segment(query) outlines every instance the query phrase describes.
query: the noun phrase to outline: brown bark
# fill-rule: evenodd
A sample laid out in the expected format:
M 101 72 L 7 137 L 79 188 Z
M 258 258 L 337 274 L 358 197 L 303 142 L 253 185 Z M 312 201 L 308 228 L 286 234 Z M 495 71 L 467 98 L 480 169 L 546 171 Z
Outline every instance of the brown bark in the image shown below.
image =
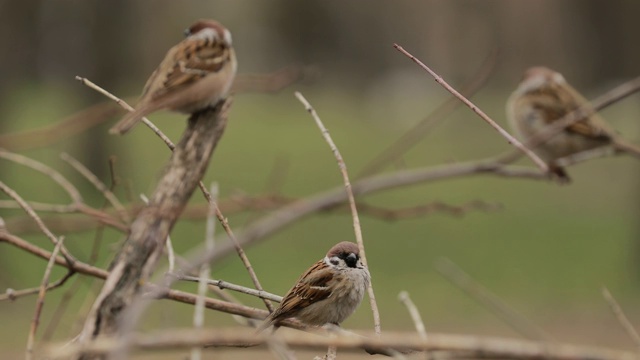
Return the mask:
M 133 222 L 128 236 L 122 248 L 110 266 L 110 273 L 87 318 L 80 340 L 89 341 L 100 335 L 113 335 L 118 333 L 119 316 L 130 305 L 152 273 L 161 254 L 167 237 L 205 172 L 211 155 L 222 135 L 227 122 L 227 113 L 232 100 L 227 100 L 214 108 L 192 115 L 189 119 L 187 128 L 175 149 L 155 190 L 147 206 L 143 208 Z

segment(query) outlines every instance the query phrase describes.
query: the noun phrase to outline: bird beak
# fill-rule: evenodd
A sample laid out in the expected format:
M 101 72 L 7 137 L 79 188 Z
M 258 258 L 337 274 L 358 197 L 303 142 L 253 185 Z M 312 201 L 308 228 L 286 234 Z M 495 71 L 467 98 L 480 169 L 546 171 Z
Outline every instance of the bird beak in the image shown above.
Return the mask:
M 346 257 L 345 261 L 348 267 L 355 267 L 357 262 L 357 257 L 353 252 Z

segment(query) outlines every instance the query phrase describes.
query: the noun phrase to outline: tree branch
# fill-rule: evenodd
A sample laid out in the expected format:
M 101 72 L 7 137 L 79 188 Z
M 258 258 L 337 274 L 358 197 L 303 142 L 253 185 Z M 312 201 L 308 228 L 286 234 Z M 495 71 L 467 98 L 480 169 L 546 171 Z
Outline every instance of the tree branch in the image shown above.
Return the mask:
M 227 115 L 231 100 L 220 102 L 216 107 L 194 114 L 189 118 L 188 125 L 181 140 L 174 150 L 167 166 L 147 206 L 143 208 L 131 225 L 130 233 L 121 250 L 110 267 L 111 271 L 87 318 L 80 340 L 85 342 L 102 334 L 113 334 L 117 333 L 119 316 L 140 292 L 140 285 L 148 280 L 162 252 L 166 238 L 205 172 L 211 155 L 223 133 L 227 122 Z

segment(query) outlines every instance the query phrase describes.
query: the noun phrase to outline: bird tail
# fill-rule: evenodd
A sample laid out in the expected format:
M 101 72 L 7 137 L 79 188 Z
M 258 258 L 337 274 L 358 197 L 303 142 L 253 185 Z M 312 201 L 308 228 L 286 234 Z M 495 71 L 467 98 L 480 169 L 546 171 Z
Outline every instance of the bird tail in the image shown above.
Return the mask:
M 148 112 L 148 106 L 141 106 L 130 112 L 126 115 L 108 131 L 110 134 L 114 134 L 123 135 L 136 125 Z
M 259 325 L 256 328 L 255 334 L 260 333 L 267 329 L 268 328 L 273 324 L 273 321 L 271 316 L 269 316 Z
M 614 149 L 618 152 L 624 152 L 637 158 L 640 159 L 640 147 L 625 140 L 621 139 L 616 139 L 616 140 L 613 145 Z

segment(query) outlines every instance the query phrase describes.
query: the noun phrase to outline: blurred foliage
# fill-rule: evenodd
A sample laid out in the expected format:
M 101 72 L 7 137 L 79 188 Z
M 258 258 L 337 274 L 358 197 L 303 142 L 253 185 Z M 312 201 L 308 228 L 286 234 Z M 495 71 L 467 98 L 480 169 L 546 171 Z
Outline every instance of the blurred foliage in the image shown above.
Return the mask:
M 257 2 L 227 0 L 211 2 L 119 1 L 114 5 L 96 1 L 0 2 L 0 46 L 8 50 L 0 61 L 4 81 L 0 85 L 0 132 L 23 130 L 48 125 L 103 99 L 73 80 L 74 75 L 86 76 L 123 98 L 136 94 L 167 48 L 180 39 L 181 30 L 197 17 L 215 17 L 232 29 L 242 72 L 270 71 L 292 63 L 315 64 L 322 74 L 313 84 L 296 85 L 276 95 L 237 95 L 225 135 L 214 155 L 205 182 L 218 181 L 224 198 L 237 190 L 256 195 L 269 190 L 269 179 L 275 177 L 283 195 L 302 197 L 343 184 L 334 159 L 309 116 L 291 94 L 294 88 L 303 92 L 322 117 L 344 157 L 352 177 L 387 146 L 448 96 L 424 73 L 390 46 L 398 41 L 456 86 L 466 81 L 493 46 L 501 51 L 490 83 L 472 100 L 499 123 L 504 123 L 504 101 L 525 67 L 542 64 L 560 71 L 590 98 L 618 83 L 639 74 L 640 52 L 630 36 L 640 31 L 635 15 L 640 11 L 640 2 L 552 1 L 521 2 L 499 1 L 396 1 L 392 2 L 284 1 Z M 463 332 L 515 335 L 503 324 L 432 270 L 433 261 L 445 255 L 559 340 L 631 347 L 600 295 L 600 287 L 606 284 L 634 320 L 638 319 L 639 286 L 638 163 L 632 158 L 620 157 L 591 161 L 569 169 L 575 183 L 566 187 L 547 182 L 477 176 L 402 188 L 366 197 L 367 203 L 394 208 L 440 201 L 458 205 L 476 199 L 504 204 L 503 211 L 453 217 L 440 214 L 388 222 L 360 215 L 374 284 L 382 312 L 382 329 L 412 329 L 411 321 L 396 297 L 399 291 L 408 290 L 422 312 L 428 331 Z M 52 146 L 23 152 L 68 175 L 93 207 L 104 202 L 96 191 L 57 157 L 62 150 L 80 159 L 108 183 L 108 155 L 117 154 L 117 174 L 135 193 L 150 193 L 169 153 L 163 144 L 141 125 L 125 137 L 105 136 L 111 122 Z M 353 239 L 351 217 L 342 212 L 310 217 L 246 250 L 266 289 L 281 294 L 335 242 Z M 509 149 L 508 144 L 468 109 L 459 108 L 403 158 L 401 166 L 411 168 L 476 159 Z M 0 245 L 0 289 L 37 286 L 47 263 L 8 246 Z M 29 200 L 65 202 L 65 194 L 46 178 L 2 160 L 0 178 Z M 22 351 L 36 298 L 30 297 L 11 303 L 0 303 L 0 316 L 4 324 L 0 351 Z M 84 278 L 54 339 L 72 337 L 100 283 Z M 639 109 L 637 95 L 610 108 L 603 113 L 619 131 L 634 141 L 640 139 Z M 161 300 L 146 317 L 143 328 L 190 325 L 192 308 Z M 182 221 L 172 232 L 176 250 L 183 253 L 203 242 L 204 223 Z M 214 266 L 214 277 L 246 285 L 251 284 L 240 262 L 233 256 Z M 79 259 L 88 259 L 95 234 L 67 234 L 66 244 Z M 175 140 L 185 124 L 180 115 L 159 112 L 151 118 Z M 110 229 L 104 233 L 98 265 L 106 268 L 123 236 Z M 49 293 L 43 310 L 42 334 L 65 288 Z M 359 328 L 372 326 L 367 303 L 344 326 Z M 238 214 L 228 219 L 236 230 L 261 214 Z M 207 324 L 232 324 L 228 315 L 208 312 Z M 53 247 L 40 234 L 27 239 L 48 249 Z M 0 210 L 1 217 L 23 216 L 20 211 Z M 251 305 L 262 306 L 256 299 L 237 296 Z M 116 193 L 125 200 L 130 193 L 120 187 Z M 194 290 L 193 284 L 179 284 L 182 289 Z M 191 202 L 204 202 L 197 193 Z M 54 279 L 64 274 L 58 267 Z

